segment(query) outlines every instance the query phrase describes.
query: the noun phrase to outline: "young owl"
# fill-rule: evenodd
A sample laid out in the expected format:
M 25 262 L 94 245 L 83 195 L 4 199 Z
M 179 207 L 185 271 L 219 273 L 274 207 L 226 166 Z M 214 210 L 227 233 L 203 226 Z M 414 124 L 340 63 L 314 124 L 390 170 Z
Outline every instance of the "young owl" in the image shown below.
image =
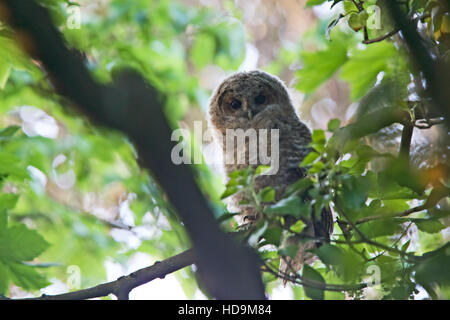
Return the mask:
M 301 122 L 292 105 L 291 100 L 285 86 L 278 78 L 261 71 L 234 73 L 220 84 L 211 97 L 209 112 L 209 122 L 217 141 L 222 148 L 225 173 L 229 175 L 233 171 L 251 166 L 255 168 L 261 164 L 257 151 L 251 148 L 250 138 L 246 139 L 243 146 L 228 150 L 227 145 L 227 131 L 241 129 L 245 132 L 249 129 L 253 129 L 258 133 L 262 129 L 266 129 L 270 133 L 271 129 L 278 129 L 278 170 L 275 174 L 258 176 L 255 181 L 255 187 L 256 193 L 268 186 L 274 188 L 276 201 L 280 200 L 288 187 L 306 175 L 306 171 L 298 166 L 304 158 L 311 150 L 308 145 L 311 141 L 311 134 L 308 128 Z M 307 226 L 302 233 L 308 237 L 319 238 L 323 241 L 329 239 L 333 226 L 332 215 L 328 209 L 324 209 L 320 219 L 315 218 L 315 214 L 306 222 Z M 304 251 L 316 247 L 317 242 L 300 243 L 300 237 L 289 238 L 287 245 L 295 244 L 299 246 L 298 254 L 293 260 L 288 258 L 279 265 L 282 272 L 297 271 L 301 269 L 304 262 L 311 258 L 311 254 Z M 256 209 L 242 204 L 246 200 L 246 195 L 239 192 L 230 197 L 228 205 L 230 212 L 240 212 L 244 221 L 256 221 L 260 216 Z M 268 154 L 277 148 L 271 144 L 275 142 L 268 137 L 267 142 Z M 285 220 L 288 228 L 294 222 L 292 216 L 287 216 Z M 236 161 L 240 156 L 243 160 L 240 164 Z M 233 158 L 235 161 L 225 161 Z

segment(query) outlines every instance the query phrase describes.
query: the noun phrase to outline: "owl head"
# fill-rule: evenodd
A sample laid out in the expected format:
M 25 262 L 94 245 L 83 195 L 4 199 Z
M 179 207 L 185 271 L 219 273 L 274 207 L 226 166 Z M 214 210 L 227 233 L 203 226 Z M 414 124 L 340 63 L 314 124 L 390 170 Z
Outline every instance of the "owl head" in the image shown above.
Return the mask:
M 268 110 L 282 112 L 287 114 L 293 112 L 293 108 L 287 91 L 285 86 L 278 78 L 261 71 L 251 71 L 235 73 L 224 80 L 218 87 L 213 94 L 210 101 L 209 115 L 209 119 L 212 125 L 217 129 L 221 131 L 226 129 L 247 128 L 253 127 L 254 121 L 257 121 L 258 116 Z M 265 118 L 271 114 L 264 114 Z

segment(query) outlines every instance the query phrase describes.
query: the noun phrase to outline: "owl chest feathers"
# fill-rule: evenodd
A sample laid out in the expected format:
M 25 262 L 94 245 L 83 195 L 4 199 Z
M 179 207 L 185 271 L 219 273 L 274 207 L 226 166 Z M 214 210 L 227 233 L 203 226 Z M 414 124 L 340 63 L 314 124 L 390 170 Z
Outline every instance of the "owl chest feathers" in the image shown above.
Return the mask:
M 235 161 L 241 159 L 242 163 L 232 162 L 227 163 L 227 157 L 224 157 L 224 165 L 226 173 L 229 174 L 233 171 L 246 168 L 249 166 L 255 167 L 268 164 L 261 162 L 260 154 L 266 152 L 263 150 L 255 150 L 255 145 L 258 147 L 266 147 L 267 154 L 271 157 L 276 157 L 278 169 L 275 174 L 267 175 L 263 175 L 256 178 L 254 186 L 256 193 L 268 186 L 272 187 L 275 191 L 277 201 L 281 199 L 287 187 L 302 177 L 302 173 L 298 166 L 310 150 L 307 146 L 311 140 L 309 131 L 306 126 L 299 121 L 298 118 L 294 118 L 295 122 L 290 123 L 290 121 L 282 120 L 275 121 L 274 117 L 261 122 L 256 126 L 240 128 L 244 131 L 250 129 L 263 129 L 262 135 L 257 136 L 258 143 L 252 143 L 251 139 L 246 139 L 242 145 L 231 148 L 227 148 L 226 139 L 222 145 L 224 154 L 232 155 Z M 242 211 L 248 214 L 247 210 L 242 210 L 238 204 L 246 197 L 242 194 L 238 193 L 230 199 L 231 207 L 236 211 Z M 269 129 L 277 129 L 278 133 L 275 139 L 271 139 L 275 133 Z M 266 141 L 267 145 L 261 144 L 262 139 Z M 263 135 L 267 133 L 267 140 Z
M 311 140 L 309 130 L 296 118 L 297 122 L 277 119 L 269 116 L 263 119 L 249 123 L 244 123 L 232 129 L 227 129 L 223 131 L 224 137 L 222 145 L 224 165 L 227 173 L 250 166 L 255 167 L 262 165 L 268 165 L 268 157 L 276 158 L 279 168 L 280 174 L 290 169 L 297 167 L 309 151 L 308 145 Z

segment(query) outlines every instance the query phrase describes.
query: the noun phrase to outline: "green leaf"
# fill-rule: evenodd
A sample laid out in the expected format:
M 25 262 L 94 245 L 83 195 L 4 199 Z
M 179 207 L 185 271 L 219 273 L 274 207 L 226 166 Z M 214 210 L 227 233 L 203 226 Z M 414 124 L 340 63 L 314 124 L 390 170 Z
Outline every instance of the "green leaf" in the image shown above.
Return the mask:
M 298 181 L 288 187 L 285 193 L 284 197 L 288 197 L 289 196 L 293 193 L 301 193 L 310 188 L 314 183 L 311 179 L 307 178 L 305 178 L 298 180 Z
M 359 31 L 360 30 L 365 26 L 368 16 L 368 14 L 364 11 L 363 11 L 359 13 L 353 13 L 349 16 L 348 20 L 348 24 L 350 28 L 351 28 L 355 31 Z
M 228 220 L 232 218 L 237 215 L 239 215 L 239 213 L 226 213 L 222 214 L 217 220 L 217 224 L 218 222 L 219 224 Z
M 9 279 L 10 278 L 9 271 L 8 267 L 0 260 L 0 294 L 4 295 L 8 289 Z
M 306 93 L 310 93 L 317 89 L 320 85 L 330 78 L 347 60 L 347 49 L 345 41 L 341 41 L 341 39 L 336 39 L 333 41 L 328 43 L 328 47 L 324 50 L 315 52 L 305 52 L 300 55 L 303 63 L 303 68 L 296 72 L 298 79 L 296 87 L 299 91 Z
M 312 141 L 315 143 L 320 144 L 324 144 L 326 143 L 326 139 L 324 130 L 318 129 L 314 129 L 312 135 Z
M 6 36 L 6 33 L 2 33 L 0 36 L 0 48 L 2 49 L 0 52 L 0 69 L 2 70 L 0 73 L 5 85 L 10 73 L 11 68 L 19 70 L 36 71 L 36 67 L 31 61 L 24 53 L 17 44 L 12 37 Z
M 444 253 L 435 257 L 428 259 L 421 263 L 417 265 L 415 277 L 418 283 L 422 285 L 429 285 L 435 283 L 442 285 L 450 285 L 450 268 L 448 267 L 450 264 L 450 255 Z
M 409 240 L 402 245 L 401 250 L 402 252 L 406 252 L 410 244 L 411 240 L 410 238 Z
M 312 135 L 312 141 L 309 146 L 315 149 L 317 152 L 322 153 L 325 149 L 326 140 L 324 130 L 318 129 L 314 129 Z
M 7 212 L 3 210 L 0 210 L 0 232 L 3 233 L 4 233 L 7 227 L 7 223 L 8 219 Z
M 255 173 L 256 176 L 263 174 L 271 169 L 271 167 L 266 165 L 260 165 L 256 168 Z
M 331 132 L 336 132 L 340 127 L 341 122 L 340 119 L 334 118 L 336 119 L 331 119 L 328 123 L 327 129 Z
M 266 187 L 259 192 L 257 196 L 261 202 L 274 202 L 275 200 L 275 191 L 272 187 L 268 186 L 269 187 Z
M 321 161 L 316 161 L 308 171 L 311 174 L 319 173 L 320 172 L 324 169 L 324 163 Z
M 425 189 L 425 185 L 423 181 L 419 177 L 415 171 L 411 169 L 407 166 L 401 161 L 397 160 L 390 161 L 386 170 L 386 173 L 390 176 L 392 180 L 396 181 L 400 186 L 409 188 L 409 189 L 413 190 L 419 194 L 422 194 Z
M 303 202 L 303 200 L 299 197 L 294 195 L 287 198 L 283 198 L 277 203 L 273 205 L 269 206 L 265 208 L 265 213 L 271 215 L 291 215 L 297 218 L 304 217 L 309 217 L 311 211 L 311 207 Z
M 13 176 L 20 179 L 25 179 L 29 177 L 28 171 L 21 165 L 21 160 L 13 154 L 7 152 L 1 151 L 0 152 L 0 174 L 9 175 Z
M 37 290 L 49 285 L 50 283 L 46 278 L 46 277 L 37 272 L 37 270 L 33 267 L 21 264 L 20 263 L 8 262 L 7 265 L 9 270 L 9 274 L 12 281 L 19 286 L 26 290 Z
M 378 42 L 365 47 L 365 50 L 357 50 L 353 51 L 350 59 L 343 65 L 341 73 L 341 78 L 349 82 L 351 87 L 351 98 L 353 101 L 358 99 L 365 95 L 366 92 L 373 87 L 377 80 L 377 77 L 380 72 L 385 72 L 385 77 L 389 77 L 392 72 L 391 65 L 397 62 L 399 54 L 393 43 L 387 42 Z M 364 73 L 360 71 L 364 69 Z
M 266 208 L 266 213 L 269 214 L 291 214 L 296 211 L 299 207 L 301 202 L 300 198 L 296 196 L 286 198 L 282 199 L 277 203 Z
M 306 7 L 309 8 L 313 6 L 319 5 L 323 3 L 328 0 L 308 0 L 306 3 Z
M 406 107 L 405 102 L 408 92 L 407 88 L 410 78 L 402 74 L 396 74 L 389 78 L 385 78 L 377 85 L 368 91 L 360 101 L 357 108 L 356 119 L 360 119 L 366 116 L 370 117 L 372 113 L 384 108 L 399 108 Z
M 21 127 L 16 125 L 12 125 L 0 130 L 0 137 L 3 138 L 9 137 L 11 136 L 19 130 L 20 130 Z
M 216 47 L 216 43 L 214 37 L 206 33 L 201 33 L 195 37 L 195 38 L 190 51 L 191 59 L 197 69 L 201 69 L 212 62 L 215 54 Z
M 222 200 L 234 194 L 239 191 L 240 188 L 237 186 L 227 186 L 226 190 L 223 192 L 220 198 Z
M 260 239 L 261 237 L 267 229 L 268 227 L 268 221 L 261 221 L 256 231 L 253 232 L 250 236 L 248 240 L 249 245 L 252 246 L 256 245 Z
M 0 59 L 0 89 L 4 90 L 7 81 L 10 75 L 11 67 L 6 63 Z
M 295 224 L 290 227 L 290 230 L 293 232 L 297 233 L 301 233 L 306 226 L 306 225 L 302 220 L 298 220 Z
M 34 266 L 25 264 L 26 261 L 33 260 L 45 250 L 49 245 L 40 234 L 33 230 L 28 229 L 24 224 L 20 224 L 7 227 L 6 215 L 5 211 L 0 212 L 0 293 L 4 293 L 7 289 L 8 285 L 10 281 L 27 290 L 33 289 L 39 289 L 49 284 L 45 277 L 40 274 L 36 271 Z
M 308 166 L 309 165 L 315 161 L 320 155 L 316 152 L 312 151 L 314 152 L 310 152 L 303 160 L 300 165 L 302 167 Z
M 334 265 L 343 266 L 345 262 L 346 258 L 344 253 L 341 250 L 341 249 L 333 245 L 329 244 L 323 244 L 323 245 L 314 251 L 323 263 L 329 265 Z
M 365 223 L 360 226 L 359 230 L 363 232 L 367 236 L 370 238 L 375 238 L 383 236 L 390 236 L 402 230 L 401 225 L 401 221 L 396 220 L 392 219 L 379 219 L 381 220 L 370 221 Z
M 38 256 L 43 252 L 49 247 L 49 243 L 38 233 L 34 230 L 28 229 L 24 224 L 20 224 L 8 228 L 7 236 L 1 239 L 6 242 L 10 251 L 8 254 L 9 258 L 18 261 L 28 261 L 33 259 Z M 4 255 L 0 251 L 0 256 Z
M 323 285 L 325 285 L 325 281 L 321 274 L 317 271 L 308 265 L 306 263 L 303 267 L 303 277 L 310 280 L 314 281 L 314 284 Z M 324 298 L 324 290 L 319 288 L 314 288 L 310 286 L 306 285 L 304 285 L 304 290 L 306 295 L 310 298 L 314 300 L 323 300 Z
M 265 231 L 264 236 L 264 237 L 267 242 L 276 246 L 280 246 L 281 241 L 282 231 L 281 227 L 270 227 Z
M 351 176 L 349 177 L 345 177 L 345 180 L 341 182 L 343 182 L 343 186 L 341 196 L 346 207 L 352 210 L 361 209 L 359 208 L 363 207 L 367 199 L 368 185 L 364 177 L 360 177 L 356 178 L 356 177 Z
M 428 233 L 436 233 L 446 228 L 439 220 L 433 219 L 411 219 L 416 225 L 419 230 Z
M 296 255 L 298 250 L 298 246 L 296 245 L 289 245 L 285 247 L 278 250 L 279 255 L 289 257 L 292 259 L 294 259 Z
M 243 168 L 245 169 L 236 170 L 232 172 L 228 175 L 230 179 L 239 179 L 237 178 L 245 179 L 250 175 L 251 171 L 251 169 L 249 168 Z
M 0 193 L 0 211 L 13 209 L 15 207 L 19 197 L 18 195 L 10 193 Z

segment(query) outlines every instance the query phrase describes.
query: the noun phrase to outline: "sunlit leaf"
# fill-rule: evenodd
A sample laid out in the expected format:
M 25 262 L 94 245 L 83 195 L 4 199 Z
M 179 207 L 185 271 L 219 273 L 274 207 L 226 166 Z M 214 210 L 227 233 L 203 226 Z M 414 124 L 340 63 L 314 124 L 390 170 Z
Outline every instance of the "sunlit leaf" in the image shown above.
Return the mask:
M 321 286 L 320 285 L 325 285 L 325 281 L 321 274 L 317 271 L 311 267 L 307 265 L 303 265 L 303 277 L 309 280 L 313 280 L 315 285 Z M 310 298 L 314 300 L 323 300 L 324 298 L 324 290 L 319 288 L 314 288 L 311 286 L 305 285 L 304 288 L 305 294 Z

